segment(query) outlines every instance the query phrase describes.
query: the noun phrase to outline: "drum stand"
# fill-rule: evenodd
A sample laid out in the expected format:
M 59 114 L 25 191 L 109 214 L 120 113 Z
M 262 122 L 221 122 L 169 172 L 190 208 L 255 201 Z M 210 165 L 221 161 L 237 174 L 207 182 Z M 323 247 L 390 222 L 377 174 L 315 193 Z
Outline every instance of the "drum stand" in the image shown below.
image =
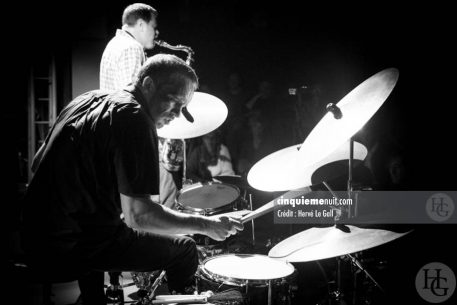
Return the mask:
M 187 169 L 187 148 L 186 141 L 185 139 L 181 139 L 183 143 L 183 174 L 182 183 L 182 187 L 183 189 L 185 185 L 193 183 L 191 181 L 187 179 L 186 173 Z
M 252 236 L 252 246 L 255 247 L 256 240 L 255 239 L 255 230 L 254 219 L 251 220 Z M 253 210 L 252 200 L 252 196 L 250 193 L 249 196 L 249 207 L 252 212 Z
M 272 289 L 272 280 L 268 280 L 267 285 L 266 283 L 268 290 L 267 303 L 268 305 L 272 305 L 273 304 L 272 301 L 273 292 Z M 249 282 L 247 282 L 245 286 L 245 295 L 248 296 L 249 290 Z
M 337 286 L 336 290 L 330 293 L 331 297 L 335 299 L 338 303 L 345 304 L 342 298 L 344 294 L 342 293 L 341 276 L 342 273 L 341 268 L 342 257 L 347 257 L 355 268 L 357 268 L 365 274 L 374 284 L 377 288 L 378 287 L 383 294 L 385 291 L 382 287 L 364 267 L 361 263 L 356 257 L 351 254 L 347 254 L 337 258 Z M 350 147 L 349 152 L 348 170 L 347 193 L 348 199 L 353 199 L 353 162 L 353 155 L 354 141 L 351 136 L 349 143 Z M 353 210 L 349 207 L 347 208 L 345 216 L 349 219 L 354 217 L 358 215 L 357 206 L 356 202 Z M 348 228 L 343 224 L 337 224 L 335 223 L 335 227 L 345 232 L 349 233 Z M 338 199 L 338 197 L 334 191 L 331 188 L 325 180 L 323 183 L 333 196 Z M 335 216 L 335 222 L 341 219 L 340 218 L 344 214 L 342 210 L 343 209 L 339 209 L 340 213 L 339 215 Z M 355 296 L 354 292 L 353 298 L 353 304 L 356 304 Z M 356 284 L 354 280 L 354 291 L 355 291 Z
M 146 287 L 142 289 L 140 288 L 137 293 L 138 297 L 139 297 L 139 301 L 134 304 L 136 305 L 147 305 L 152 304 L 152 300 L 155 296 L 155 292 L 157 288 L 161 285 L 167 271 L 163 270 L 162 270 L 158 276 L 151 285 Z M 152 273 L 151 275 L 148 276 L 152 276 Z

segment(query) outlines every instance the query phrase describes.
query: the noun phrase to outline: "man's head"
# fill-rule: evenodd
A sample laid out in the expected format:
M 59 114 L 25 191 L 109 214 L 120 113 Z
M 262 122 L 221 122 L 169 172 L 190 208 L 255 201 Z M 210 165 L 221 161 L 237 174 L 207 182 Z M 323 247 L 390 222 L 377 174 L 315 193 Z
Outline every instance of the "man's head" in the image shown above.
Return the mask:
M 180 115 L 182 108 L 187 106 L 191 99 L 195 90 L 198 88 L 198 79 L 194 70 L 181 59 L 173 55 L 165 54 L 159 54 L 149 58 L 142 67 L 134 83 L 135 87 L 139 88 L 145 97 L 149 106 L 149 109 L 156 122 L 156 127 L 160 128 L 172 120 Z
M 146 49 L 150 49 L 154 47 L 154 39 L 158 37 L 159 32 L 157 29 L 157 17 L 158 13 L 155 9 L 148 5 L 141 3 L 134 3 L 125 8 L 122 17 L 122 28 L 132 34 L 139 43 Z

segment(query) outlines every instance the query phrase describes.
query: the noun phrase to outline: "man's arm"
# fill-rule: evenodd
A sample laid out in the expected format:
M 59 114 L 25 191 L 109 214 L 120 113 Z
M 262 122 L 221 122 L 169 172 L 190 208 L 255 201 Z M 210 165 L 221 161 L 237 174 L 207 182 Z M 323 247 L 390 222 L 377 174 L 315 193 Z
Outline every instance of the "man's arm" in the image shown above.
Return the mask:
M 206 235 L 216 240 L 223 240 L 230 235 L 234 234 L 239 230 L 243 230 L 243 225 L 235 219 L 224 216 L 211 218 L 203 216 L 180 213 L 172 210 L 155 202 L 149 197 L 132 197 L 120 193 L 122 209 L 125 219 L 126 224 L 130 227 L 158 234 L 201 234 Z

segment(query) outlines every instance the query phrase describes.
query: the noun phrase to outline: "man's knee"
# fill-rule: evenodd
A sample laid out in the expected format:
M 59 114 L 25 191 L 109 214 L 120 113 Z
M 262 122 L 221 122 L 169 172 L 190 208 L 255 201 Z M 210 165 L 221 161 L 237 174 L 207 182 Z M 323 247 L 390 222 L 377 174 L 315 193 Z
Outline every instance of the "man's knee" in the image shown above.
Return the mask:
M 186 253 L 194 255 L 197 255 L 197 248 L 196 243 L 192 238 L 188 237 L 183 237 L 183 239 L 179 242 L 181 243 L 180 245 L 184 250 Z
M 180 240 L 179 245 L 180 249 L 181 247 L 181 256 L 186 263 L 194 265 L 195 269 L 197 268 L 198 264 L 198 252 L 197 248 L 196 243 L 192 238 L 188 237 L 184 237 Z

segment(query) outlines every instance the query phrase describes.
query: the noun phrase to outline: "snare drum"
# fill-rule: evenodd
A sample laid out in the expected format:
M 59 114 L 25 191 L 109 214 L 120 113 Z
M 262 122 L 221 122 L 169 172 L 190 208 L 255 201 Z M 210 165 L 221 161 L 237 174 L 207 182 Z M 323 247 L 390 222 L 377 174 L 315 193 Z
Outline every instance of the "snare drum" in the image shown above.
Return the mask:
M 205 215 L 210 215 L 237 210 L 241 200 L 240 191 L 236 186 L 228 184 L 207 182 L 209 183 L 199 183 L 191 185 L 188 187 L 179 191 L 176 200 L 179 210 L 186 213 Z
M 267 285 L 269 281 L 281 281 L 287 278 L 293 274 L 295 270 L 294 266 L 289 263 L 258 254 L 226 254 L 212 257 L 204 261 L 201 271 L 204 276 L 217 282 L 236 286 L 255 285 Z
M 231 286 L 245 293 L 246 297 L 250 303 L 259 304 L 266 304 L 267 298 L 270 305 L 274 298 L 274 304 L 289 304 L 285 300 L 290 301 L 290 282 L 294 279 L 296 274 L 294 266 L 290 263 L 271 258 L 267 256 L 258 254 L 225 254 L 208 258 L 199 268 L 199 273 L 200 281 L 206 284 L 205 288 L 219 289 L 215 292 L 220 292 L 222 287 L 227 290 Z

